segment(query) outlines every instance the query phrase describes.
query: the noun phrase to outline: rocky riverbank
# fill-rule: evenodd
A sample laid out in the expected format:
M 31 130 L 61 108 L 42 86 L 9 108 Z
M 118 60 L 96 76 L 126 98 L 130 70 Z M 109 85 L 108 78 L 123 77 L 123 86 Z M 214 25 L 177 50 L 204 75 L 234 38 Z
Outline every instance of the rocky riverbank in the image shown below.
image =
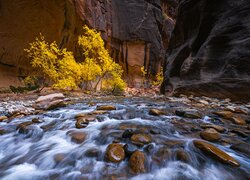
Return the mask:
M 250 154 L 249 143 L 250 125 L 250 103 L 231 102 L 230 99 L 218 99 L 203 97 L 184 96 L 176 97 L 155 96 L 149 97 L 117 97 L 111 96 L 101 97 L 87 96 L 83 98 L 71 97 L 66 97 L 62 94 L 58 93 L 29 100 L 1 102 L 0 133 L 0 177 L 15 177 L 20 174 L 24 177 L 33 177 L 52 178 L 52 177 L 77 179 L 81 178 L 90 179 L 125 179 L 129 178 L 140 179 L 161 179 L 166 176 L 170 179 L 182 178 L 187 179 L 222 179 L 234 178 L 248 179 L 250 175 L 250 166 L 249 162 Z M 27 176 L 23 175 L 19 166 L 34 170 L 33 174 L 26 172 Z M 12 153 L 13 148 L 18 152 Z

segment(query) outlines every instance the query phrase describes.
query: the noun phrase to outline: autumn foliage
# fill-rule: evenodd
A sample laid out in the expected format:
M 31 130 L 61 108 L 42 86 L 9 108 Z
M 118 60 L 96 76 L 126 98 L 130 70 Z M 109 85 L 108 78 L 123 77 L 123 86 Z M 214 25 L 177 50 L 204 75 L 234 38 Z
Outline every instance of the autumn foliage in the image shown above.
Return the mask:
M 101 89 L 117 89 L 123 90 L 126 86 L 125 82 L 122 79 L 122 75 L 123 71 L 119 65 L 113 61 L 108 52 L 105 48 L 104 43 L 101 37 L 100 33 L 85 26 L 83 27 L 84 35 L 79 36 L 78 43 L 84 58 L 81 62 L 76 62 L 73 52 L 69 51 L 65 48 L 61 49 L 57 46 L 56 42 L 49 43 L 45 41 L 44 36 L 37 37 L 35 41 L 30 44 L 30 48 L 25 50 L 27 54 L 31 61 L 31 64 L 34 69 L 36 79 L 38 77 L 39 77 L 55 88 L 62 89 L 76 89 L 80 87 L 84 87 L 89 90 L 93 89 L 97 90 L 98 84 Z M 32 79 L 29 76 L 28 79 Z

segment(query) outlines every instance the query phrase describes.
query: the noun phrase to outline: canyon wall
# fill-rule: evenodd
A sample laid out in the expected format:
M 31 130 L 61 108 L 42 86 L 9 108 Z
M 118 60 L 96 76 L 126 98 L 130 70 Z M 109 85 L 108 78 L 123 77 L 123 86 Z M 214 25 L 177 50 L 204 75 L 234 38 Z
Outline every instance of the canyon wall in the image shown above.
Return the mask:
M 140 67 L 144 65 L 151 74 L 155 74 L 158 70 L 165 57 L 165 49 L 167 48 L 171 32 L 174 26 L 177 10 L 178 0 L 82 0 L 14 0 L 8 1 L 4 0 L 0 0 L 0 87 L 7 87 L 10 85 L 19 85 L 21 79 L 27 75 L 30 69 L 29 60 L 27 59 L 23 49 L 28 47 L 28 43 L 34 41 L 35 37 L 42 33 L 49 42 L 56 41 L 60 47 L 66 47 L 70 50 L 74 51 L 77 59 L 81 60 L 81 56 L 76 52 L 78 52 L 76 44 L 78 35 L 81 34 L 82 25 L 86 24 L 100 31 L 108 49 L 109 49 L 113 58 L 122 65 L 125 72 L 125 76 L 130 85 L 136 86 L 140 81 Z
M 250 5 L 249 0 L 242 0 L 238 1 L 232 0 L 222 0 L 218 1 L 214 0 L 180 0 L 177 22 L 170 41 L 169 48 L 166 55 L 165 68 L 165 79 L 162 88 L 162 93 L 179 94 L 189 94 L 204 95 L 214 97 L 229 97 L 235 100 L 250 100 L 250 21 Z

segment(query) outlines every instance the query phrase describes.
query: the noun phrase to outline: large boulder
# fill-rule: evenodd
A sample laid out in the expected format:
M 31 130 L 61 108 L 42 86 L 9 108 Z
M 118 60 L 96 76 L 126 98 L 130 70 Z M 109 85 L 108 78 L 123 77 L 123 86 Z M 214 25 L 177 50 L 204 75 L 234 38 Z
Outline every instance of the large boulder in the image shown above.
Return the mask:
M 222 0 L 218 1 L 204 0 L 180 0 L 178 17 L 175 28 L 172 35 L 166 57 L 165 78 L 162 88 L 162 93 L 181 94 L 179 93 L 202 95 L 213 97 L 229 97 L 233 100 L 250 100 L 250 53 L 249 49 L 250 45 L 250 12 L 250 5 L 249 0 L 243 0 L 239 1 L 231 0 Z

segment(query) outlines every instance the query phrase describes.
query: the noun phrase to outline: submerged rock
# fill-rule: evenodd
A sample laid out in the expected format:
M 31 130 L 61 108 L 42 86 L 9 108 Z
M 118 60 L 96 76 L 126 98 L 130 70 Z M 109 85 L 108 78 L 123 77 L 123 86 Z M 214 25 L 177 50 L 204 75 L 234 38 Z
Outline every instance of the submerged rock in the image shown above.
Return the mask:
M 196 148 L 200 149 L 203 153 L 210 156 L 216 160 L 218 160 L 223 163 L 227 164 L 237 167 L 241 166 L 240 165 L 240 163 L 232 157 L 223 151 L 211 144 L 204 141 L 196 140 L 194 140 L 193 143 L 194 144 Z
M 146 171 L 146 165 L 145 167 L 146 161 L 146 155 L 141 151 L 138 150 L 134 152 L 131 156 L 129 160 L 129 167 L 132 173 L 138 174 L 141 173 L 145 173 Z
M 245 125 L 246 123 L 246 121 L 240 117 L 233 117 L 230 119 L 234 124 L 241 125 Z
M 190 160 L 188 153 L 183 150 L 179 149 L 180 150 L 175 151 L 176 159 L 183 162 L 188 163 Z
M 148 144 L 152 142 L 152 137 L 150 135 L 144 134 L 134 134 L 131 138 L 132 143 L 137 145 L 142 146 L 146 144 Z
M 125 152 L 122 144 L 114 143 L 112 144 L 111 144 L 107 147 L 106 151 L 106 155 L 105 156 L 107 161 L 114 162 L 114 163 L 118 163 L 124 160 L 125 156 Z
M 107 111 L 116 110 L 116 107 L 115 106 L 107 105 L 100 105 L 99 107 L 98 105 L 96 109 L 100 111 L 100 110 L 103 111 Z
M 167 114 L 163 111 L 158 109 L 150 109 L 149 111 L 149 115 L 158 116 L 165 115 Z
M 249 157 L 250 157 L 250 144 L 246 143 L 241 142 L 243 143 L 238 143 L 231 146 L 230 148 L 239 152 L 243 153 Z
M 223 118 L 228 119 L 232 118 L 233 114 L 232 112 L 228 111 L 218 111 L 213 113 Z
M 209 128 L 205 130 L 200 133 L 200 136 L 204 139 L 210 141 L 216 141 L 220 139 L 221 137 L 219 133 L 214 129 L 213 128 Z
M 225 130 L 225 128 L 221 126 L 212 124 L 203 124 L 202 123 L 201 128 L 207 129 L 208 128 L 212 128 L 219 132 L 224 132 Z
M 78 131 L 72 131 L 70 132 L 69 133 L 70 138 L 71 136 L 71 141 L 75 142 L 76 143 L 80 144 L 84 142 L 87 136 L 88 135 L 84 132 Z
M 175 113 L 178 117 L 179 116 L 192 119 L 198 119 L 202 118 L 202 115 L 196 110 L 194 110 L 190 109 L 192 110 L 176 110 Z
M 28 133 L 29 129 L 28 131 L 28 126 L 33 125 L 31 124 L 35 124 L 32 122 L 22 122 L 24 123 L 19 123 L 21 124 L 17 125 L 17 128 L 16 128 L 19 132 L 24 134 Z

